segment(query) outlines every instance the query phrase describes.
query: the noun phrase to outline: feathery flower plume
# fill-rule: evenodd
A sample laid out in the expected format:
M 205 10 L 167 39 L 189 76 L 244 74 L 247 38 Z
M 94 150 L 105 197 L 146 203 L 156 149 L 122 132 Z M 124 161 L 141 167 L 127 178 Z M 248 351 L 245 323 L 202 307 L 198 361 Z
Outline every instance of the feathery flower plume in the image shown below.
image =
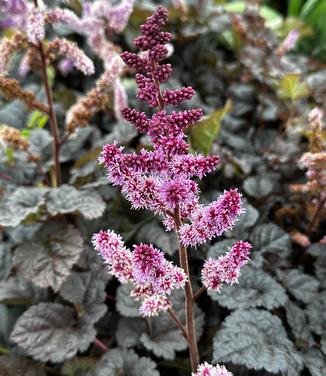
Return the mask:
M 113 105 L 113 109 L 115 116 L 118 120 L 123 118 L 121 112 L 122 109 L 126 107 L 127 103 L 127 94 L 122 84 L 121 80 L 118 77 L 114 80 L 113 85 L 113 101 L 114 101 Z
M 5 17 L 1 21 L 1 26 L 6 28 L 7 27 L 16 27 L 22 30 L 25 27 L 28 10 L 29 5 L 26 0 L 5 0 L 0 2 L 0 14 Z
M 26 150 L 28 148 L 29 144 L 28 140 L 22 136 L 19 130 L 15 128 L 5 125 L 0 127 L 0 139 L 6 144 L 14 149 Z
M 240 274 L 241 268 L 249 261 L 249 257 L 250 249 L 252 248 L 250 244 L 242 241 L 239 241 L 234 244 L 232 248 L 227 254 L 216 259 L 211 258 L 205 261 L 202 271 L 202 280 L 203 284 L 208 290 L 219 291 L 222 287 L 224 283 L 233 284 L 237 282 Z
M 101 254 L 108 267 L 108 271 L 118 279 L 122 283 L 130 283 L 134 286 L 133 297 L 138 300 L 142 299 L 142 305 L 140 309 L 141 314 L 145 316 L 151 316 L 156 315 L 161 311 L 167 310 L 172 305 L 167 297 L 174 289 L 178 289 L 183 287 L 186 281 L 186 276 L 183 270 L 175 266 L 170 262 L 166 260 L 163 253 L 151 245 L 146 244 L 134 245 L 133 253 L 126 248 L 121 237 L 112 231 L 102 231 L 93 235 L 92 241 L 95 249 Z
M 96 87 L 87 92 L 85 97 L 80 98 L 69 110 L 66 119 L 66 129 L 69 134 L 72 134 L 77 128 L 81 128 L 89 125 L 90 119 L 99 111 L 105 108 L 109 100 L 109 95 L 112 84 L 123 70 L 123 64 L 120 58 L 116 57 L 107 68 L 96 83 Z
M 37 100 L 33 93 L 27 91 L 22 88 L 17 80 L 8 78 L 6 77 L 0 76 L 0 90 L 8 100 L 13 100 L 17 99 L 23 102 L 28 109 L 35 110 L 35 109 L 49 114 L 49 107 L 42 103 Z
M 276 52 L 279 55 L 283 55 L 287 52 L 295 48 L 297 42 L 300 37 L 300 31 L 296 29 L 293 29 L 288 33 L 286 37 L 283 41 L 279 47 Z
M 216 365 L 216 366 L 211 365 L 206 362 L 200 365 L 199 365 L 196 373 L 192 373 L 192 376 L 233 376 L 233 374 L 226 369 L 225 366 Z
M 84 33 L 88 31 L 88 29 L 82 19 L 79 18 L 75 13 L 68 9 L 56 8 L 52 9 L 49 9 L 46 14 L 45 19 L 46 22 L 50 24 L 54 24 L 61 23 L 75 31 L 79 33 Z
M 114 6 L 109 2 L 104 0 L 95 1 L 93 8 L 91 11 L 94 15 L 104 17 L 108 22 L 110 28 L 117 32 L 121 32 L 126 26 L 129 18 L 132 11 L 135 0 L 123 0 L 118 4 Z
M 238 217 L 242 213 L 241 196 L 236 189 L 225 192 L 217 201 L 205 206 L 199 204 L 199 187 L 194 178 L 202 178 L 207 174 L 214 171 L 220 162 L 220 158 L 216 156 L 193 155 L 189 153 L 189 146 L 186 141 L 185 130 L 199 121 L 203 114 L 202 109 L 195 109 L 178 112 L 166 110 L 168 105 L 176 105 L 192 98 L 195 92 L 190 86 L 177 90 L 168 89 L 161 91 L 160 84 L 168 80 L 172 73 L 171 64 L 160 64 L 168 56 L 168 50 L 165 44 L 171 41 L 171 34 L 160 29 L 167 23 L 167 10 L 160 5 L 140 28 L 142 34 L 134 39 L 134 44 L 142 51 L 141 55 L 129 52 L 122 53 L 121 58 L 130 68 L 136 71 L 135 77 L 138 88 L 137 97 L 157 110 L 150 119 L 145 113 L 129 108 L 122 109 L 122 116 L 142 133 L 147 133 L 153 145 L 153 151 L 141 149 L 139 153 L 124 153 L 124 148 L 119 146 L 116 141 L 104 146 L 98 161 L 106 167 L 108 179 L 114 184 L 121 187 L 121 192 L 135 209 L 148 209 L 163 217 L 163 222 L 167 229 L 177 231 L 184 246 L 202 244 L 227 230 L 231 229 Z M 187 276 L 183 270 L 165 259 L 163 253 L 150 245 L 141 244 L 134 247 L 131 258 L 132 276 L 130 280 L 134 286 L 131 296 L 143 301 L 141 308 L 142 314 L 151 316 L 171 307 L 166 297 L 174 288 L 181 288 L 186 284 Z M 247 261 L 247 254 L 251 246 L 247 243 L 240 242 L 235 244 L 231 251 L 219 262 L 223 275 L 219 275 L 219 282 L 232 283 L 236 281 L 240 269 Z M 203 279 L 216 278 L 216 269 L 210 268 Z M 101 248 L 95 244 L 96 250 Z
M 156 316 L 161 312 L 167 311 L 171 307 L 171 303 L 165 296 L 157 295 L 153 295 L 144 299 L 142 303 L 140 308 L 140 312 L 143 316 L 147 317 Z
M 0 44 L 0 75 L 6 76 L 10 70 L 11 62 L 12 58 L 15 53 L 21 49 L 27 47 L 28 44 L 27 39 L 23 34 L 19 32 L 15 32 L 13 36 L 9 39 L 10 38 L 3 38 Z
M 326 153 L 323 140 L 322 130 L 323 112 L 318 108 L 314 108 L 310 113 L 308 117 L 310 131 L 309 140 L 309 151 L 303 154 L 299 162 L 302 167 L 307 169 L 306 175 L 307 179 L 307 182 L 303 184 L 292 185 L 291 189 L 296 192 L 309 193 L 313 196 L 320 196 L 321 202 L 324 198 L 326 189 L 326 171 L 325 167 L 326 161 Z
M 27 36 L 29 41 L 35 45 L 36 45 L 44 39 L 45 35 L 45 24 L 44 15 L 42 11 L 37 7 L 31 4 L 29 4 L 28 15 L 27 14 L 26 26 L 26 30 Z
M 238 193 L 237 189 L 232 189 L 227 191 L 222 195 L 217 200 L 206 206 L 199 206 L 197 210 L 192 214 L 190 223 L 182 225 L 179 230 L 181 241 L 185 246 L 196 246 L 204 243 L 208 240 L 210 240 L 214 237 L 222 235 L 226 231 L 232 229 L 239 216 L 243 211 L 241 200 L 241 194 Z
M 90 75 L 95 72 L 95 68 L 93 63 L 77 45 L 77 44 L 68 40 L 63 38 L 59 39 L 60 38 L 56 38 L 51 41 L 49 45 L 48 50 L 53 51 L 59 55 L 69 59 L 75 67 L 79 70 L 85 75 Z

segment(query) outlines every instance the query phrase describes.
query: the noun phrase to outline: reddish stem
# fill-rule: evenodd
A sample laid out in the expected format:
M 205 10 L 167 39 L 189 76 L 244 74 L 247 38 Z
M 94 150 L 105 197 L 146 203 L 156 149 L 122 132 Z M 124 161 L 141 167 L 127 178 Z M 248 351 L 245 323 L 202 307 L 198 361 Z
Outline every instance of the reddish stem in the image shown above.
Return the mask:
M 104 352 L 110 351 L 109 350 L 109 348 L 100 340 L 96 338 L 94 342 L 94 345 L 98 348 Z
M 49 119 L 53 141 L 52 145 L 54 164 L 54 170 L 55 178 L 53 182 L 53 186 L 57 186 L 61 185 L 61 168 L 59 158 L 60 149 L 60 145 L 59 130 L 56 115 L 54 109 L 54 105 L 52 92 L 47 73 L 46 66 L 46 61 L 43 43 L 39 41 L 38 49 L 40 54 L 41 60 L 41 71 L 48 103 L 49 107 Z M 38 1 L 34 0 L 35 7 L 38 7 Z
M 178 236 L 179 244 L 179 253 L 180 265 L 184 270 L 188 278 L 188 280 L 185 285 L 185 301 L 186 319 L 187 335 L 189 347 L 190 356 L 192 372 L 196 372 L 199 363 L 199 359 L 197 343 L 195 326 L 194 311 L 194 307 L 193 294 L 189 271 L 187 249 L 183 246 Z M 182 225 L 181 217 L 179 208 L 178 207 L 175 209 L 175 213 L 174 217 L 177 229 Z
M 203 286 L 201 287 L 194 293 L 193 297 L 193 301 L 196 301 L 200 295 L 201 296 L 206 290 L 206 288 L 207 287 Z
M 321 200 L 311 221 L 306 231 L 305 235 L 307 235 L 309 237 L 316 222 L 320 213 L 324 206 L 326 202 L 326 197 L 322 200 Z
M 181 331 L 186 340 L 188 341 L 188 337 L 187 332 L 180 320 L 173 309 L 169 307 L 168 312 L 171 318 L 175 323 L 177 326 Z

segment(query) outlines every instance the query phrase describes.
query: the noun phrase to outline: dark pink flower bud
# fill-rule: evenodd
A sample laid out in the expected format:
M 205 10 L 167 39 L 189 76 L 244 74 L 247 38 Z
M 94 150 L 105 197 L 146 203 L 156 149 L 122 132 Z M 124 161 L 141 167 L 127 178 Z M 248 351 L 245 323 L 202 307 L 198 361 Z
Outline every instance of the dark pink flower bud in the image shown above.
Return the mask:
M 144 133 L 148 131 L 149 123 L 146 114 L 143 112 L 138 112 L 137 110 L 128 108 L 123 108 L 125 109 L 122 109 L 121 113 L 125 120 L 127 121 L 136 127 L 140 132 Z
M 129 67 L 138 71 L 142 71 L 144 68 L 144 62 L 141 57 L 140 58 L 137 54 L 126 51 L 120 54 L 120 55 L 125 64 L 129 66 Z
M 185 87 L 183 88 L 178 90 L 174 90 L 168 89 L 163 92 L 163 98 L 165 102 L 166 103 L 172 105 L 177 105 L 187 100 L 190 100 L 195 94 L 195 90 L 191 87 Z

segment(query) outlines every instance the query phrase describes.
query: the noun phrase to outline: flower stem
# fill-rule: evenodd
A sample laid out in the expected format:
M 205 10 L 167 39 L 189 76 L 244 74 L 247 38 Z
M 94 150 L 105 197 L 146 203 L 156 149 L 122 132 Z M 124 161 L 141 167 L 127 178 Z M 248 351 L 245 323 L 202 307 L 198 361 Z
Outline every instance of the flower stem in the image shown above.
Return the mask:
M 170 309 L 169 307 L 168 312 L 172 320 L 174 321 L 177 326 L 181 331 L 186 340 L 188 341 L 187 331 L 186 330 L 180 320 L 177 316 L 175 312 L 171 307 Z
M 324 206 L 326 202 L 326 197 L 322 200 L 321 200 L 311 221 L 305 233 L 305 235 L 307 235 L 309 237 L 316 222 L 320 213 Z
M 200 295 L 201 295 L 206 291 L 206 287 L 204 286 L 200 287 L 193 295 L 193 301 L 196 301 Z
M 49 107 L 49 119 L 53 141 L 52 145 L 54 164 L 54 178 L 52 184 L 55 187 L 61 185 L 61 170 L 59 158 L 60 148 L 60 141 L 59 130 L 56 115 L 54 109 L 54 105 L 52 92 L 47 73 L 46 61 L 43 44 L 42 42 L 39 42 L 38 48 L 41 60 L 41 71 L 48 103 Z M 38 0 L 33 0 L 36 7 L 38 6 Z
M 109 350 L 109 349 L 103 342 L 96 338 L 94 342 L 94 345 L 98 348 L 104 352 L 110 351 Z
M 196 372 L 199 363 L 199 359 L 197 343 L 195 326 L 194 313 L 194 307 L 193 294 L 189 271 L 187 250 L 179 240 L 179 254 L 180 264 L 183 269 L 187 275 L 188 279 L 185 285 L 185 306 L 187 334 L 191 364 L 192 372 Z M 177 229 L 182 225 L 179 207 L 175 208 L 175 215 L 174 217 Z

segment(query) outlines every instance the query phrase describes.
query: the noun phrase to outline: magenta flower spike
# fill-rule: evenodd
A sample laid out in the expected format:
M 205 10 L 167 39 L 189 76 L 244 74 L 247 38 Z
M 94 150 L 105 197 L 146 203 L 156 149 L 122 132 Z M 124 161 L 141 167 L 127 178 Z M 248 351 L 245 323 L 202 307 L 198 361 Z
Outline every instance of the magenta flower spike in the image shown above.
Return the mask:
M 190 153 L 185 131 L 201 119 L 203 112 L 200 108 L 181 111 L 173 111 L 172 107 L 191 99 L 196 94 L 192 87 L 184 87 L 180 89 L 161 89 L 160 84 L 167 81 L 172 75 L 172 65 L 160 63 L 169 54 L 165 44 L 171 41 L 171 34 L 162 30 L 167 21 L 167 10 L 160 5 L 141 27 L 141 35 L 134 40 L 135 45 L 142 53 L 124 52 L 120 56 L 128 67 L 135 72 L 135 78 L 138 88 L 137 97 L 155 111 L 151 117 L 135 109 L 125 108 L 121 111 L 123 117 L 142 133 L 146 133 L 152 144 L 151 151 L 144 148 L 137 153 L 125 153 L 123 148 L 116 141 L 103 147 L 99 162 L 105 166 L 109 181 L 114 185 L 121 187 L 121 192 L 131 204 L 134 209 L 147 209 L 161 216 L 162 221 L 167 231 L 176 230 L 179 242 L 180 268 L 165 258 L 164 253 L 148 244 L 133 245 L 133 251 L 127 250 L 119 236 L 110 231 L 95 234 L 93 240 L 95 247 L 108 264 L 109 271 L 123 283 L 129 282 L 132 286 L 131 296 L 141 302 L 140 313 L 144 316 L 154 316 L 167 310 L 188 340 L 193 373 L 197 370 L 199 362 L 194 319 L 194 298 L 189 273 L 187 247 L 201 245 L 231 229 L 242 212 L 241 195 L 236 188 L 226 191 L 210 204 L 202 205 L 199 201 L 200 192 L 197 180 L 214 171 L 220 163 L 220 157 Z M 199 290 L 212 289 L 218 291 L 224 283 L 236 283 L 241 269 L 249 260 L 250 243 L 236 242 L 228 253 L 218 259 L 210 259 L 205 262 L 202 273 L 203 287 Z M 182 326 L 176 317 L 169 296 L 173 290 L 185 288 L 187 330 Z M 232 375 L 222 367 L 203 364 L 195 375 L 206 375 L 229 376 Z

